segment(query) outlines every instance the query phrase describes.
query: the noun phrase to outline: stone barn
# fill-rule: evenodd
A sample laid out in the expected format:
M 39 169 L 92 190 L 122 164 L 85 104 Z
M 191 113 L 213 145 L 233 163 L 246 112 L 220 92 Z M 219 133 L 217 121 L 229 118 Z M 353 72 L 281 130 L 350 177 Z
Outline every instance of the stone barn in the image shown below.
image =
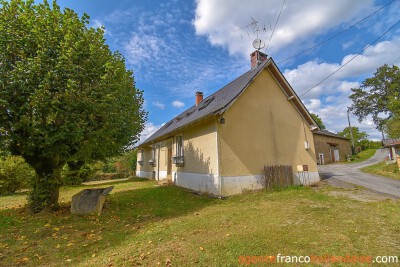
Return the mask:
M 317 164 L 321 165 L 338 162 L 342 162 L 346 160 L 346 156 L 351 154 L 351 147 L 350 140 L 337 134 L 330 132 L 326 130 L 318 130 L 313 132 L 314 138 L 314 144 L 316 152 Z

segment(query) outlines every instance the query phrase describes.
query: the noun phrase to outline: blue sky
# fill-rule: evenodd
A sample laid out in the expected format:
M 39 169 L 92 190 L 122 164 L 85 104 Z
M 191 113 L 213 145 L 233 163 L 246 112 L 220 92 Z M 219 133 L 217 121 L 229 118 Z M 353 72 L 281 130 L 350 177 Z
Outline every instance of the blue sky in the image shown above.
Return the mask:
M 87 13 L 91 17 L 90 26 L 95 27 L 105 26 L 106 32 L 106 40 L 112 50 L 118 50 L 124 55 L 129 69 L 133 70 L 137 87 L 144 91 L 145 108 L 150 113 L 142 139 L 147 137 L 164 123 L 194 104 L 196 91 L 202 91 L 206 97 L 250 69 L 249 55 L 252 51 L 252 41 L 257 37 L 257 33 L 250 24 L 254 20 L 258 21 L 258 35 L 268 43 L 281 9 L 281 14 L 268 48 L 265 52 L 273 58 L 298 95 L 301 95 L 344 64 L 391 27 L 400 19 L 400 0 L 396 0 L 387 7 L 326 43 L 289 60 L 283 61 L 298 52 L 313 46 L 337 34 L 393 0 L 359 0 L 355 1 L 341 0 L 300 0 L 294 1 L 274 0 L 224 0 L 118 1 L 90 0 L 70 1 L 59 1 L 60 6 L 72 8 L 80 14 Z M 351 92 L 350 88 L 358 87 L 365 78 L 372 76 L 378 67 L 386 63 L 400 65 L 400 37 L 400 24 L 385 35 L 337 73 L 320 85 L 301 97 L 302 100 L 310 111 L 319 115 L 329 130 L 337 133 L 347 126 L 346 108 L 351 104 L 348 98 Z M 372 139 L 378 139 L 382 136 L 375 129 L 370 118 L 360 123 L 352 116 L 352 124 L 367 132 Z

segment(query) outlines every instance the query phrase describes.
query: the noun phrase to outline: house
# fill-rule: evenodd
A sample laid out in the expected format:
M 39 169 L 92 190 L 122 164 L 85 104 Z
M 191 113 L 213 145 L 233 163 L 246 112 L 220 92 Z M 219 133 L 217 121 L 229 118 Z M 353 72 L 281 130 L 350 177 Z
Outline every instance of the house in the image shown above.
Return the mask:
M 241 193 L 247 190 L 262 189 L 265 185 L 263 172 L 264 166 L 287 165 L 292 166 L 294 183 L 305 183 L 306 177 L 310 183 L 319 181 L 312 130 L 318 128 L 306 108 L 282 74 L 273 60 L 257 50 L 251 54 L 251 69 L 213 94 L 203 99 L 201 91 L 196 93 L 196 104 L 168 122 L 141 144 L 138 148 L 137 176 L 160 180 L 169 179 L 177 185 L 196 191 L 219 196 L 227 196 Z
M 387 163 L 396 163 L 396 159 L 400 156 L 400 138 L 397 138 L 393 139 L 383 139 L 382 141 L 384 148 L 388 148 L 389 150 L 388 159 Z M 396 156 L 397 154 L 397 158 Z M 399 166 L 400 168 L 400 165 Z
M 326 130 L 318 130 L 313 132 L 314 136 L 314 143 L 317 159 L 317 164 L 321 165 L 343 161 L 345 161 L 347 156 L 351 155 L 352 153 L 350 141 L 349 139 L 328 131 Z

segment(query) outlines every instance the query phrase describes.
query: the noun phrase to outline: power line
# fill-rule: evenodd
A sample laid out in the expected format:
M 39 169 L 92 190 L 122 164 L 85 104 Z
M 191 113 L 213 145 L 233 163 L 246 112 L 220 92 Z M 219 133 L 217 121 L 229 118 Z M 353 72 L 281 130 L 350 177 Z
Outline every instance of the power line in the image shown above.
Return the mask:
M 271 34 L 267 45 L 265 50 L 266 52 L 270 44 L 271 40 L 273 36 L 278 22 L 280 17 L 285 4 L 286 0 L 284 0 L 282 5 L 278 16 L 274 26 L 273 30 Z
M 395 27 L 400 23 L 400 20 L 398 20 L 398 21 L 382 34 L 358 53 L 349 60 L 348 61 L 333 72 L 319 82 L 311 88 L 306 91 L 299 96 L 301 97 L 303 96 L 321 84 L 332 76 L 340 70 L 346 66 L 357 57 L 363 53 L 365 51 L 371 46 L 379 40 L 391 30 Z
M 398 58 L 393 61 L 390 65 L 394 65 L 400 58 L 400 55 Z
M 340 35 L 353 28 L 357 25 L 366 20 L 394 2 L 398 0 L 392 0 L 392 1 L 378 9 L 369 15 L 365 17 L 359 21 L 353 24 L 347 28 L 341 31 L 325 40 L 320 42 L 313 46 L 309 48 L 302 50 L 299 52 L 283 60 L 278 62 L 278 64 L 282 63 L 288 60 L 298 56 L 304 53 L 314 49 L 330 41 Z

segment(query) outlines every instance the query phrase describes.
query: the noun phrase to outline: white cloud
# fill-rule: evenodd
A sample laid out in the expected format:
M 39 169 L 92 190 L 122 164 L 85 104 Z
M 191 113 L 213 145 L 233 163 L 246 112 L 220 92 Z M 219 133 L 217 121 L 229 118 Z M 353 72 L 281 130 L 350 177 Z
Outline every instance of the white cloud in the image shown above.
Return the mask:
M 360 83 L 346 80 L 351 79 L 358 78 L 362 75 L 369 75 L 377 70 L 376 69 L 384 64 L 391 64 L 395 59 L 392 55 L 398 55 L 398 47 L 400 47 L 400 37 L 395 39 L 378 43 L 374 46 L 369 47 L 364 53 L 359 56 L 320 85 L 313 89 L 302 98 L 306 99 L 311 98 L 317 98 L 324 94 L 334 94 L 338 92 L 346 93 L 350 94 L 350 88 L 358 87 Z M 324 62 L 320 63 L 317 60 L 309 61 L 298 66 L 294 69 L 288 69 L 284 71 L 284 75 L 295 90 L 300 95 L 307 91 L 354 57 L 355 55 L 350 54 L 343 57 L 341 64 L 333 63 L 329 64 Z
M 360 81 L 354 81 L 363 77 L 372 76 L 372 73 L 379 67 L 384 64 L 391 64 L 395 59 L 394 55 L 398 55 L 398 48 L 400 45 L 400 38 L 395 38 L 388 41 L 383 41 L 375 45 L 370 47 L 361 55 L 355 59 L 342 69 L 320 85 L 308 93 L 301 97 L 307 108 L 312 112 L 320 116 L 322 120 L 328 129 L 334 132 L 342 131 L 346 127 L 348 127 L 347 114 L 347 109 L 352 103 L 348 96 L 352 93 L 350 88 L 356 88 L 361 85 Z M 284 75 L 299 95 L 305 92 L 351 59 L 355 55 L 345 55 L 340 64 L 320 62 L 317 60 L 310 61 L 298 66 L 294 69 L 288 69 L 284 71 Z M 376 130 L 371 120 L 367 120 L 360 123 L 353 115 L 350 118 L 352 125 L 358 127 L 369 134 L 369 138 L 376 140 L 381 138 L 381 134 Z
M 176 100 L 172 102 L 172 106 L 176 108 L 181 108 L 185 106 L 185 103 L 181 101 L 177 100 Z
M 100 20 L 94 19 L 91 22 L 90 27 L 95 28 L 101 28 L 103 27 L 104 34 L 110 36 L 112 36 L 112 34 L 110 30 L 108 28 L 107 30 L 105 26 Z
M 145 127 L 141 134 L 140 135 L 140 139 L 138 143 L 138 144 L 142 143 L 149 137 L 154 133 L 161 127 L 164 125 L 155 125 L 154 123 L 150 122 L 146 122 Z
M 92 19 L 92 23 L 91 27 L 95 28 L 99 28 L 103 27 L 103 24 L 98 20 L 94 19 L 93 21 Z
M 346 42 L 342 44 L 342 48 L 345 50 L 356 44 L 357 43 L 353 40 Z
M 344 81 L 338 86 L 338 90 L 345 93 L 351 93 L 351 88 L 358 88 L 361 84 L 358 82 L 352 82 Z
M 165 108 L 165 104 L 161 103 L 162 102 L 154 101 L 156 102 L 152 102 L 152 105 L 160 109 L 164 110 Z
M 309 111 L 313 113 L 320 108 L 321 104 L 321 100 L 319 99 L 310 99 L 305 102 L 305 105 Z
M 255 38 L 251 27 L 246 27 L 251 22 L 250 17 L 257 19 L 261 28 L 265 23 L 267 31 L 259 33 L 261 38 L 268 40 L 272 30 L 269 25 L 274 25 L 282 5 L 282 0 L 261 0 L 251 4 L 247 1 L 235 0 L 197 0 L 196 16 L 193 22 L 197 34 L 206 36 L 211 44 L 228 48 L 231 54 L 238 53 L 248 55 L 252 49 L 249 45 L 248 31 L 250 32 L 251 38 Z M 276 51 L 290 44 L 298 44 L 302 42 L 309 42 L 309 39 L 328 30 L 342 25 L 348 23 L 354 23 L 354 19 L 364 11 L 369 10 L 373 7 L 373 0 L 352 1 L 344 0 L 338 0 L 334 1 L 328 0 L 313 1 L 307 0 L 299 0 L 295 1 L 286 1 L 286 2 L 272 40 L 271 47 L 272 51 Z M 244 30 L 236 30 L 245 27 Z
M 140 65 L 144 61 L 154 61 L 154 59 L 160 57 L 160 52 L 163 46 L 165 46 L 165 42 L 163 40 L 152 35 L 144 35 L 136 33 L 132 33 L 132 35 L 128 42 L 125 44 L 124 49 L 126 52 L 129 63 L 136 65 Z
M 342 76 L 357 76 L 364 73 L 368 73 L 373 72 L 380 66 L 384 64 L 391 64 L 395 60 L 394 55 L 397 56 L 399 52 L 398 48 L 400 47 L 400 38 L 394 38 L 393 40 L 380 42 L 375 45 L 368 48 L 363 54 L 359 56 L 346 67 L 344 72 L 342 72 Z M 354 54 L 349 54 L 342 59 L 342 65 L 348 61 L 356 55 Z

